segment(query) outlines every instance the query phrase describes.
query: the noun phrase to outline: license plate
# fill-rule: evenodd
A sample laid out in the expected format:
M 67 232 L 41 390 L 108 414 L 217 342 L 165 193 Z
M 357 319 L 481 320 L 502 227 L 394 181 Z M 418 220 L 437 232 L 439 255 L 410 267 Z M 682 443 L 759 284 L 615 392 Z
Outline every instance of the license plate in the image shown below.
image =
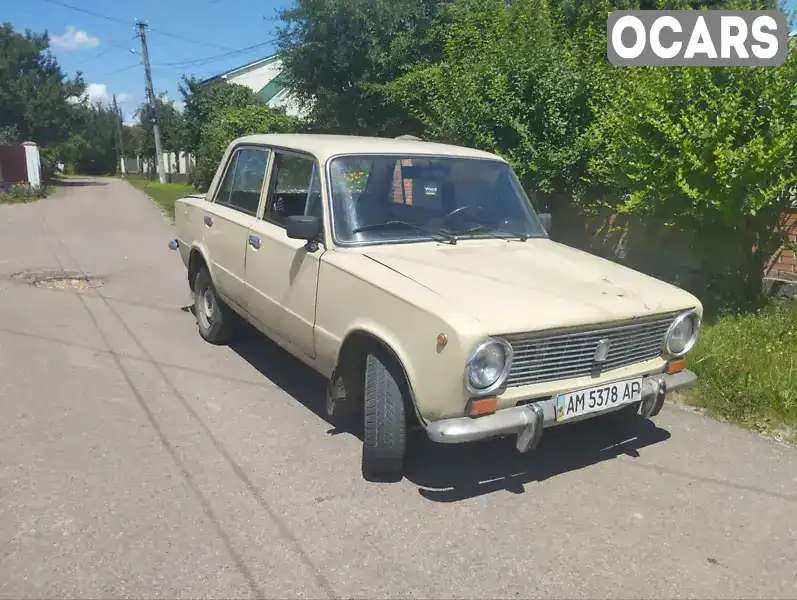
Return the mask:
M 564 421 L 577 416 L 600 411 L 613 407 L 636 402 L 642 400 L 642 377 L 614 382 L 597 387 L 583 389 L 557 395 L 556 421 Z

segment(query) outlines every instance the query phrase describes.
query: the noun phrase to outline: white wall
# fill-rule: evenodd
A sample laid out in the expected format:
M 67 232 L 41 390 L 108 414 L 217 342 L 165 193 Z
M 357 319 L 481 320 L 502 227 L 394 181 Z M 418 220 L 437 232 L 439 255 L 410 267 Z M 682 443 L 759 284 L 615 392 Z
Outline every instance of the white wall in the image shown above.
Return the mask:
M 256 92 L 258 92 L 280 73 L 282 69 L 281 61 L 275 59 L 274 61 L 263 65 L 253 67 L 234 74 L 225 79 L 228 82 L 246 86 Z
M 28 179 L 31 187 L 41 187 L 42 183 L 41 168 L 39 150 L 38 146 L 33 142 L 24 142 L 23 145 L 25 151 Z

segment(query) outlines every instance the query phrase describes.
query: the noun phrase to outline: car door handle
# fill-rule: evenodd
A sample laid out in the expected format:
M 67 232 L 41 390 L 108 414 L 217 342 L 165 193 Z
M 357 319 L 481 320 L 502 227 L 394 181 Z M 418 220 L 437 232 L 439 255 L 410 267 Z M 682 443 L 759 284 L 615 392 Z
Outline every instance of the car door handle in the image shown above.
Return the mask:
M 207 227 L 212 227 L 213 224 L 213 220 L 210 216 L 206 215 L 204 217 L 204 222 Z
M 261 244 L 261 240 L 260 238 L 256 236 L 250 235 L 248 239 L 249 239 L 249 243 L 253 248 L 258 249 L 260 248 Z

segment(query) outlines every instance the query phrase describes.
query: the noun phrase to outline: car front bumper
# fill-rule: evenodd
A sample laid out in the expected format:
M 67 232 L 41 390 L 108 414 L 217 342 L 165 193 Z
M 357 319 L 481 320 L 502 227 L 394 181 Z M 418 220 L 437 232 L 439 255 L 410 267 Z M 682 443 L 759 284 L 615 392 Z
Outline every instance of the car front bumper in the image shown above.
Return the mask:
M 427 434 L 431 440 L 441 443 L 460 443 L 481 440 L 508 435 L 516 435 L 518 451 L 524 452 L 533 449 L 539 441 L 543 428 L 559 424 L 556 420 L 556 397 L 551 397 L 527 404 L 500 410 L 492 414 L 479 417 L 460 417 L 430 422 L 426 427 Z M 666 393 L 688 388 L 695 384 L 697 378 L 693 372 L 686 370 L 673 374 L 657 374 L 644 377 L 642 384 L 642 398 L 639 404 L 639 411 L 642 416 L 647 418 L 655 416 L 661 410 Z M 569 419 L 565 423 L 575 422 L 613 412 L 630 405 L 623 404 L 599 412 L 595 412 Z

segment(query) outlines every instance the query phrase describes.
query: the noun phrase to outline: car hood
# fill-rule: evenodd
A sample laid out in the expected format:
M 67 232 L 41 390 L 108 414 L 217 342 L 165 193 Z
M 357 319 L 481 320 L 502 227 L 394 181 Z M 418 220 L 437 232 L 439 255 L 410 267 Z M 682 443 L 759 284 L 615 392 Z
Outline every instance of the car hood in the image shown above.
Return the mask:
M 440 295 L 480 322 L 487 334 L 505 334 L 633 319 L 702 306 L 694 296 L 676 287 L 610 261 L 547 239 L 530 239 L 525 242 L 498 240 L 468 240 L 452 245 L 430 243 L 389 245 L 362 249 L 365 256 Z

